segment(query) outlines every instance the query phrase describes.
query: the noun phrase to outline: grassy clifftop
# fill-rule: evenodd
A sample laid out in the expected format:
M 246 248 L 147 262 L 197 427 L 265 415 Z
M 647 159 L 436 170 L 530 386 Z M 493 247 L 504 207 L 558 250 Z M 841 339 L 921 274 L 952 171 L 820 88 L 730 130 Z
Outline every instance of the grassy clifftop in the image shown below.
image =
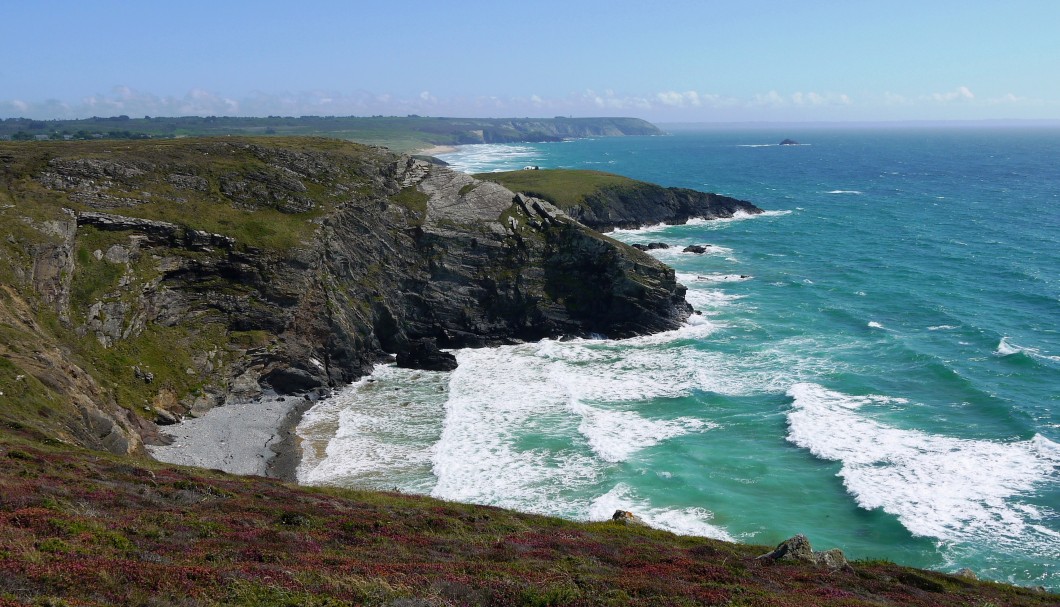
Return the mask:
M 604 172 L 586 170 L 553 169 L 549 170 L 528 170 L 477 174 L 477 178 L 498 183 L 512 190 L 543 198 L 556 205 L 578 221 L 593 229 L 604 231 L 616 228 L 633 228 L 660 223 L 683 224 L 694 218 L 705 219 L 728 218 L 740 213 L 749 214 L 762 213 L 761 209 L 748 202 L 721 195 L 682 188 L 668 188 Z
M 43 121 L 14 118 L 0 121 L 0 139 L 80 138 L 131 139 L 169 138 L 196 136 L 323 136 L 387 146 L 396 151 L 407 152 L 432 146 L 483 143 L 501 143 L 523 141 L 555 141 L 567 138 L 662 134 L 657 127 L 641 119 L 617 117 L 585 118 L 513 118 L 503 119 L 406 116 L 402 117 L 309 116 L 295 117 L 154 117 L 135 118 L 119 117 Z
M 629 336 L 674 328 L 690 311 L 672 270 L 643 254 L 600 237 L 543 202 L 516 204 L 513 191 L 385 150 L 335 139 L 222 137 L 169 140 L 0 143 L 0 254 L 8 263 L 0 264 L 0 418 L 37 428 L 49 436 L 120 452 L 137 452 L 161 425 L 227 402 L 256 398 L 269 389 L 281 394 L 319 393 L 357 378 L 387 357 L 425 351 L 439 360 L 414 364 L 452 364 L 439 350 L 592 332 Z
M 398 494 L 300 488 L 257 477 L 238 477 L 26 441 L 19 433 L 4 429 L 0 441 L 0 607 L 31 605 L 90 606 L 179 606 L 238 605 L 266 607 L 368 605 L 419 606 L 478 605 L 704 605 L 802 607 L 1043 607 L 1057 604 L 1057 595 L 897 566 L 886 562 L 860 562 L 835 570 L 805 562 L 756 559 L 770 547 L 733 544 L 615 523 L 581 523 Z

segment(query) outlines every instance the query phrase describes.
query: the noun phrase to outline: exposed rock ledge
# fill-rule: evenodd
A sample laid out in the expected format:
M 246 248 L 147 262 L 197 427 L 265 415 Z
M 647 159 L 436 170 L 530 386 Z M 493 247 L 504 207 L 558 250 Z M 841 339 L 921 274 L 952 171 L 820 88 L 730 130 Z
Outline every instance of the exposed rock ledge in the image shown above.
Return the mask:
M 107 423 L 85 432 L 80 413 L 60 409 L 47 430 L 73 442 L 120 451 L 140 451 L 141 440 L 155 441 L 152 419 L 168 423 L 222 404 L 253 400 L 269 389 L 278 394 L 322 392 L 365 374 L 380 360 L 397 358 L 416 367 L 452 364 L 438 349 L 499 344 L 566 335 L 596 333 L 624 337 L 676 328 L 691 312 L 672 270 L 646 254 L 599 235 L 545 200 L 525 196 L 437 165 L 378 149 L 330 140 L 229 138 L 122 144 L 91 142 L 66 145 L 6 146 L 0 191 L 16 192 L 12 214 L 25 213 L 3 240 L 14 265 L 12 292 L 25 306 L 60 318 L 61 332 L 44 322 L 33 323 L 34 340 L 63 350 L 86 387 L 76 402 L 91 400 Z M 70 403 L 64 381 L 34 384 L 45 400 Z M 21 209 L 23 191 L 33 191 L 33 212 Z M 28 374 L 45 379 L 35 367 Z

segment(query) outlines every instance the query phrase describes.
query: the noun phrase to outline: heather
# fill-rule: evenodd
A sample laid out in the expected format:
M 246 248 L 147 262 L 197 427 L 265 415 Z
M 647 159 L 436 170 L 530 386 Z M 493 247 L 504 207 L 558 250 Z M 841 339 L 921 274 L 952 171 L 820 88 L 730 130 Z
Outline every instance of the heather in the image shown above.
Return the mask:
M 376 605 L 518 605 L 965 606 L 1055 605 L 1057 597 L 1032 590 L 906 568 L 886 562 L 853 562 L 849 567 L 834 570 L 806 563 L 759 560 L 771 547 L 734 544 L 611 522 L 583 523 L 399 494 L 296 487 L 262 477 L 239 477 L 212 471 L 166 466 L 153 461 L 84 450 L 44 440 L 7 427 L 0 438 L 0 605 L 266 605 L 273 606 Z

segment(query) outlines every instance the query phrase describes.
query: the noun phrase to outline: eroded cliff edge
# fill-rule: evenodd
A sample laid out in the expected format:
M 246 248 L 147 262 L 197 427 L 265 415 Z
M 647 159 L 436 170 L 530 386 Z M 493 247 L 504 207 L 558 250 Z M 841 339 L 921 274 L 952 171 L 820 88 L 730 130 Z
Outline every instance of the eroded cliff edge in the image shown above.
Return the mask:
M 380 149 L 330 139 L 221 139 L 155 142 L 0 145 L 0 242 L 5 260 L 0 270 L 0 405 L 4 421 L 62 440 L 118 452 L 136 452 L 158 436 L 154 423 L 167 423 L 233 400 L 253 399 L 264 390 L 296 394 L 341 385 L 369 371 L 374 363 L 396 356 L 415 366 L 445 360 L 438 348 L 477 346 L 571 334 L 602 333 L 616 338 L 676 328 L 691 311 L 672 270 L 647 255 L 590 230 L 544 200 L 514 194 L 502 186 Z

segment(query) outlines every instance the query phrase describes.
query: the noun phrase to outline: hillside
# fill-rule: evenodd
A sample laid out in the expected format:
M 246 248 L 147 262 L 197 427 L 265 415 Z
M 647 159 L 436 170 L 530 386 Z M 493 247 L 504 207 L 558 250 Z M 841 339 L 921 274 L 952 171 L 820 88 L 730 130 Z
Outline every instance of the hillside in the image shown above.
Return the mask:
M 477 174 L 477 178 L 498 183 L 509 189 L 547 200 L 581 223 L 596 230 L 607 231 L 616 228 L 632 228 L 654 224 L 683 224 L 694 218 L 706 219 L 727 218 L 739 213 L 756 214 L 763 212 L 750 203 L 725 196 L 682 188 L 667 188 L 604 172 L 586 170 L 553 169 L 549 170 L 527 170 Z
M 402 606 L 485 605 L 689 605 L 857 607 L 1056 606 L 1057 595 L 875 562 L 859 562 L 835 569 L 801 560 L 757 559 L 771 548 L 733 544 L 610 522 L 587 524 L 397 494 L 298 488 L 260 477 L 239 477 L 30 442 L 7 426 L 0 437 L 0 607 L 29 605 L 136 606 L 300 606 L 383 605 Z
M 425 369 L 454 364 L 453 356 L 437 350 L 590 333 L 627 336 L 674 328 L 691 312 L 672 270 L 648 256 L 582 227 L 546 202 L 518 197 L 500 186 L 390 152 L 332 139 L 222 139 L 122 142 L 41 142 L 0 144 L 0 252 L 7 261 L 0 269 L 0 392 L 0 416 L 79 444 L 121 452 L 139 452 L 142 440 L 156 440 L 154 422 L 166 423 L 222 404 L 255 398 L 265 391 L 314 395 L 363 375 L 380 359 Z
M 539 198 L 388 151 L 330 138 L 225 138 L 152 141 L 37 142 L 0 144 L 0 579 L 0 605 L 397 605 L 816 605 L 855 606 L 1056 605 L 1055 595 L 875 562 L 844 564 L 834 558 L 759 559 L 770 547 L 731 544 L 648 529 L 630 521 L 586 524 L 396 494 L 301 488 L 273 480 L 165 465 L 145 457 L 145 445 L 165 442 L 159 427 L 225 404 L 252 403 L 267 393 L 312 399 L 363 374 L 384 359 L 413 368 L 451 368 L 456 359 L 441 349 L 594 333 L 628 337 L 675 328 L 692 312 L 670 268 L 573 220 L 575 213 L 602 226 L 653 222 L 684 194 L 616 177 L 594 175 L 581 190 L 544 177 Z M 734 208 L 701 206 L 705 217 L 758 209 L 738 200 Z M 659 196 L 660 212 L 641 202 L 651 191 Z
M 142 117 L 116 116 L 118 117 L 43 121 L 18 118 L 0 120 L 0 139 L 131 139 L 234 135 L 241 136 L 324 136 L 389 147 L 397 152 L 409 152 L 431 146 L 460 144 L 558 141 L 567 138 L 643 135 L 658 135 L 662 132 L 652 124 L 636 118 L 530 118 L 490 119 L 407 116 L 403 117 L 337 117 L 333 116 L 271 117 Z

